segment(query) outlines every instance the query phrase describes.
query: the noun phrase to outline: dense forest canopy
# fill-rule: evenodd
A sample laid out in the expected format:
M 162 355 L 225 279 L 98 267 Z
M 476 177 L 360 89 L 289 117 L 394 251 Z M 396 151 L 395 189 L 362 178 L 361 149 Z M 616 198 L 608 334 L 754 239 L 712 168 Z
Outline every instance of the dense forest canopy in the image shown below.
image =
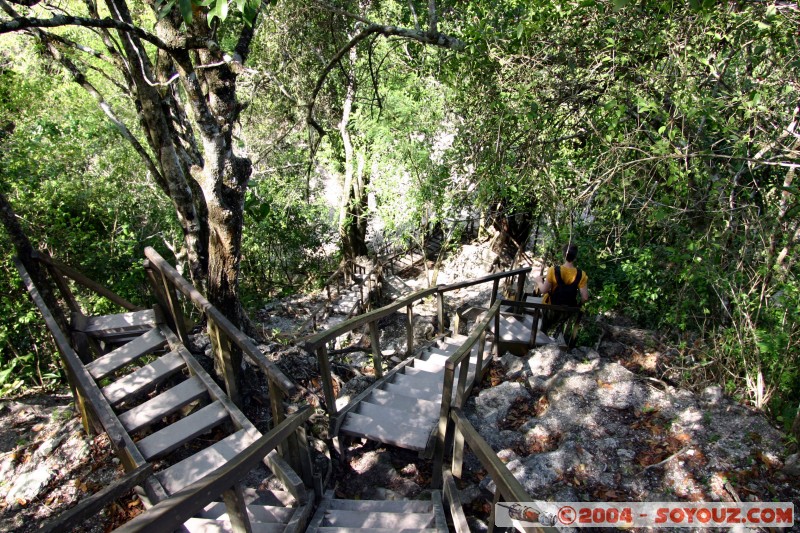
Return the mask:
M 175 258 L 229 315 L 238 316 L 240 299 L 251 310 L 273 296 L 311 287 L 344 255 L 358 255 L 387 244 L 419 242 L 437 223 L 472 216 L 511 221 L 527 231 L 538 226 L 549 244 L 535 251 L 551 261 L 559 243 L 571 238 L 581 245 L 580 263 L 591 275 L 592 313 L 618 311 L 670 337 L 678 348 L 687 382 L 717 383 L 790 425 L 800 400 L 800 286 L 796 256 L 800 225 L 797 184 L 800 51 L 797 4 L 786 2 L 555 1 L 341 2 L 109 1 L 0 2 L 0 128 L 2 187 L 32 240 L 133 300 L 145 299 L 139 263 L 148 244 Z M 9 240 L 3 237 L 3 392 L 57 379 L 48 346 L 14 276 Z M 85 302 L 99 311 L 106 302 Z

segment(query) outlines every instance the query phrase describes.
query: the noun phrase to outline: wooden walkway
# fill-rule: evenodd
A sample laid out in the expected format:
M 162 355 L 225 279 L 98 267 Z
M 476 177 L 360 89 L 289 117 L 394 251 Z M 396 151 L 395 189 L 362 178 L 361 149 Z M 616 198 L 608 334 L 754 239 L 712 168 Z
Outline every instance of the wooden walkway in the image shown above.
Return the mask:
M 76 331 L 106 342 L 122 332 L 131 339 L 84 366 L 144 460 L 162 465 L 146 483 L 148 506 L 161 502 L 216 471 L 258 439 L 261 434 L 219 387 L 171 330 L 164 325 L 155 323 L 152 311 L 95 317 L 88 320 L 86 329 Z M 252 487 L 242 496 L 253 530 L 275 532 L 301 531 L 312 510 L 307 491 L 300 477 L 274 450 L 262 462 L 282 483 L 284 490 L 256 492 Z M 197 517 L 185 522 L 185 529 L 194 532 L 223 531 L 230 522 L 225 505 L 222 501 L 210 503 Z

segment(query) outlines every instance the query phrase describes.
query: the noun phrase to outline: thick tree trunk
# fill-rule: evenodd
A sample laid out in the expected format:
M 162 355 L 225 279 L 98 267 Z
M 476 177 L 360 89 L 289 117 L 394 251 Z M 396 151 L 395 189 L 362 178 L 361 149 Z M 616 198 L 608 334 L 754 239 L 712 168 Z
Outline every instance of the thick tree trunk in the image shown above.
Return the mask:
M 61 328 L 66 333 L 68 323 L 58 303 L 49 277 L 41 263 L 32 259 L 33 247 L 19 222 L 18 218 L 4 193 L 0 192 L 0 218 L 21 262 L 30 275 L 39 292 Z

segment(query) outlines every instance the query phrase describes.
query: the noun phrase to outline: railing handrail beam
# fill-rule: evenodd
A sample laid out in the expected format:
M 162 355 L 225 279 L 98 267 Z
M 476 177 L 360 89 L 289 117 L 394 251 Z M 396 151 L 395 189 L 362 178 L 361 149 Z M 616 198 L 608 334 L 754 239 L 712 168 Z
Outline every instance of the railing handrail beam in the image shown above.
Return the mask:
M 266 358 L 250 339 L 245 336 L 235 325 L 212 304 L 191 284 L 186 280 L 162 257 L 152 247 L 148 247 L 144 250 L 146 256 L 154 267 L 158 269 L 170 282 L 200 310 L 205 313 L 208 318 L 214 321 L 221 330 L 245 353 L 251 357 L 273 382 L 279 386 L 288 396 L 296 393 L 296 385 L 273 363 Z
M 526 274 L 532 270 L 532 267 L 525 267 L 523 268 L 490 274 L 486 276 L 472 280 L 468 280 L 447 285 L 441 285 L 437 288 L 442 292 L 447 292 L 476 285 L 487 282 L 506 278 L 525 273 Z
M 318 333 L 307 338 L 303 343 L 308 351 L 312 352 L 319 346 L 332 339 L 368 323 L 384 317 L 419 300 L 434 294 L 437 292 L 437 287 L 417 291 L 391 304 L 365 314 L 354 317 L 327 330 Z
M 278 426 L 261 437 L 211 475 L 197 481 L 141 514 L 114 531 L 121 533 L 129 533 L 147 531 L 171 531 L 175 530 L 224 491 L 237 484 L 245 473 L 255 467 L 269 452 L 273 450 L 308 419 L 312 411 L 309 406 L 303 410 L 289 416 Z

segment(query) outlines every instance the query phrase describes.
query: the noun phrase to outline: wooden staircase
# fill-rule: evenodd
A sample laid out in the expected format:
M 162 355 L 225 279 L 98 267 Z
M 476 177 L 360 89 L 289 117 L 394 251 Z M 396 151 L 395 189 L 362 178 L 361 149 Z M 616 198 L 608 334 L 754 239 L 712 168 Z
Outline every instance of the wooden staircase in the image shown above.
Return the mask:
M 365 438 L 419 452 L 424 456 L 430 456 L 433 450 L 435 429 L 440 418 L 444 372 L 447 359 L 454 354 L 467 338 L 461 334 L 439 339 L 396 367 L 355 398 L 338 413 L 336 432 L 354 437 Z M 466 388 L 470 390 L 475 381 L 479 346 L 472 347 Z M 490 354 L 492 349 L 491 343 L 487 341 L 484 353 Z M 486 367 L 488 362 L 485 358 L 482 362 L 482 372 Z M 453 389 L 453 398 L 456 393 L 457 379 Z
M 401 533 L 405 532 L 440 533 L 448 531 L 440 491 L 434 491 L 430 501 L 420 500 L 334 500 L 333 491 L 328 491 L 319 506 L 307 529 L 307 533 L 345 533 L 349 532 L 378 533 Z
M 110 345 L 109 341 L 123 339 L 127 341 L 84 366 L 144 460 L 158 465 L 154 476 L 148 479 L 142 499 L 148 507 L 166 499 L 199 480 L 213 473 L 258 439 L 261 434 L 219 387 L 169 328 L 156 322 L 152 310 L 88 318 L 75 330 L 104 346 Z M 303 481 L 276 452 L 272 451 L 262 461 L 281 482 L 287 491 L 236 491 L 241 499 L 241 508 L 246 509 L 253 531 L 268 532 L 301 531 L 307 521 L 312 509 Z M 202 513 L 184 524 L 185 529 L 192 532 L 231 531 L 225 503 L 216 502 L 207 506 Z

